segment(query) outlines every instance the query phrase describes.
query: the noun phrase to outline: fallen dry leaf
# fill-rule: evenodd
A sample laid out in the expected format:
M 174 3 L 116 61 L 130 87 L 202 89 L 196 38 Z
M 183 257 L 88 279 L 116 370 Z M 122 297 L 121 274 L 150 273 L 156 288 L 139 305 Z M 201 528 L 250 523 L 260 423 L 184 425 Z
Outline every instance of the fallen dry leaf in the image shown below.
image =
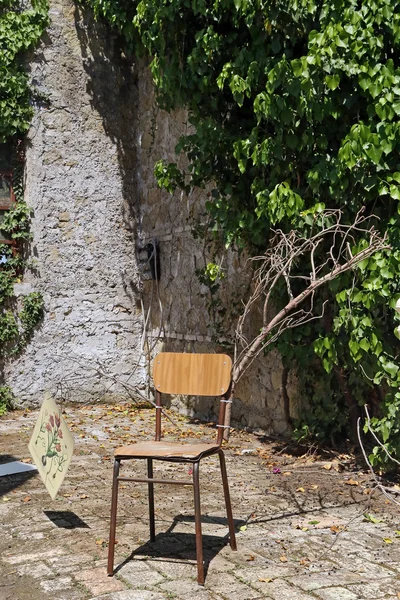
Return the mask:
M 253 555 L 249 555 L 246 559 L 247 562 L 250 562 L 255 560 L 255 557 Z
M 319 487 L 319 485 L 313 484 L 315 485 L 311 485 L 310 488 L 314 490 L 318 489 Z
M 31 499 L 31 497 L 29 496 L 27 496 L 23 498 L 24 499 L 21 501 L 25 503 L 30 501 Z
M 383 522 L 383 519 L 376 517 L 372 514 L 368 513 L 364 513 L 363 515 L 364 519 L 363 520 L 374 524 L 378 524 Z
M 88 495 L 84 494 L 83 493 L 80 497 L 81 499 L 85 499 L 89 497 Z
M 327 470 L 331 470 L 332 468 L 332 463 L 329 463 L 324 465 L 323 464 L 322 468 Z
M 287 562 L 288 559 L 287 558 L 285 555 L 281 555 L 283 556 L 280 556 L 280 561 L 283 562 Z
M 306 559 L 301 559 L 299 562 L 299 564 L 303 566 L 308 565 L 310 561 L 308 560 L 310 559 L 304 558 Z
M 282 473 L 284 474 L 282 475 L 287 476 L 289 476 L 293 473 L 290 471 L 286 471 Z
M 295 490 L 298 492 L 304 493 L 305 491 L 306 490 L 302 487 L 300 487 Z
M 307 531 L 310 529 L 302 524 L 298 524 L 294 526 L 296 527 L 295 528 L 300 530 L 303 531 Z
M 101 546 L 99 545 L 103 545 L 104 541 L 103 539 L 99 538 L 100 539 L 96 539 L 95 544 Z
M 358 486 L 359 484 L 359 482 L 353 479 L 349 479 L 349 480 L 344 482 L 345 485 Z
M 330 531 L 336 534 L 343 530 L 343 526 L 339 526 L 333 525 L 330 527 Z
M 259 576 L 258 581 L 268 583 L 274 580 L 271 578 L 264 578 L 260 577 Z
M 387 544 L 392 544 L 393 542 L 394 541 L 390 538 L 383 538 L 383 541 Z

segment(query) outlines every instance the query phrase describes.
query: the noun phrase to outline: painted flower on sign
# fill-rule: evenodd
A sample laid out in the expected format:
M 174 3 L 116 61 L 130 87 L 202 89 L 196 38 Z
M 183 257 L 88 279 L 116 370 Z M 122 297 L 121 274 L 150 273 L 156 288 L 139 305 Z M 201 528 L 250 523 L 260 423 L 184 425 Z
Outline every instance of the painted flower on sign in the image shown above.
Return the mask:
M 63 443 L 63 433 L 61 427 L 61 418 L 59 414 L 55 413 L 50 415 L 46 412 L 42 421 L 39 434 L 36 440 L 35 445 L 41 442 L 43 449 L 43 453 L 41 457 L 42 464 L 49 467 L 47 475 L 51 474 L 54 479 L 58 471 L 63 471 L 65 462 L 67 461 L 67 447 L 65 443 Z

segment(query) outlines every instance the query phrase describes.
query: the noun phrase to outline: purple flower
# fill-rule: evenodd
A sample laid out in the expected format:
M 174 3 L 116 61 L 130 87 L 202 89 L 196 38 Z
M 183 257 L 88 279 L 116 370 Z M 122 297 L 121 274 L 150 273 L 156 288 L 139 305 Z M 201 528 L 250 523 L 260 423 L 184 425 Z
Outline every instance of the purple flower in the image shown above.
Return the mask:
M 272 471 L 273 474 L 280 474 L 281 472 L 280 468 L 278 467 L 274 467 Z

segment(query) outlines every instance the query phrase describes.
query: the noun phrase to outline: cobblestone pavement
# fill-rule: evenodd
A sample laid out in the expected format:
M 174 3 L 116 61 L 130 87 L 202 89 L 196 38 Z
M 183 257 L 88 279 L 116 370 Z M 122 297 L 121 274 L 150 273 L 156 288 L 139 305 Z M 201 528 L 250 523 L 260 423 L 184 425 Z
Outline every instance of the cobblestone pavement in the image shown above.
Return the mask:
M 39 477 L 25 474 L 0 478 L 0 512 L 2 525 L 0 543 L 0 600 L 246 600 L 264 598 L 275 600 L 398 600 L 400 596 L 400 525 L 395 506 L 372 494 L 368 474 L 354 470 L 349 456 L 328 462 L 314 456 L 295 457 L 274 449 L 272 443 L 254 434 L 235 432 L 227 449 L 227 465 L 237 532 L 238 552 L 232 552 L 227 542 L 227 530 L 218 464 L 214 457 L 203 460 L 201 468 L 203 528 L 207 575 L 204 588 L 196 584 L 195 544 L 191 487 L 156 486 L 156 542 L 148 543 L 146 486 L 134 484 L 121 485 L 117 530 L 116 560 L 117 572 L 113 578 L 106 577 L 107 546 L 113 447 L 149 437 L 154 419 L 152 410 L 133 410 L 125 406 L 110 408 L 103 406 L 72 408 L 67 406 L 64 414 L 76 440 L 75 454 L 65 481 L 56 500 L 51 501 Z M 0 461 L 28 459 L 27 445 L 38 412 L 19 412 L 0 418 Z M 210 427 L 176 416 L 180 429 L 168 424 L 166 433 L 169 439 L 179 439 L 183 434 L 201 441 L 216 433 Z M 159 462 L 156 469 L 165 475 L 178 467 Z M 179 476 L 187 478 L 187 466 L 178 468 Z

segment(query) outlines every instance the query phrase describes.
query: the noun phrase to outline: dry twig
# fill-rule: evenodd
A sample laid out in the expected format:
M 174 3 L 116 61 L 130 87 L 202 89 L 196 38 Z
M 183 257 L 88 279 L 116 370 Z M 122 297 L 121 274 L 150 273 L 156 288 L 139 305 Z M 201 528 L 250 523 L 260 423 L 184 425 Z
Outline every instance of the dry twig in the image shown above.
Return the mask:
M 383 485 L 376 475 L 372 466 L 369 460 L 362 441 L 360 427 L 360 418 L 358 418 L 357 425 L 357 429 L 359 444 L 365 461 L 369 469 L 374 480 L 374 489 L 378 489 L 387 499 L 400 506 L 400 502 L 393 497 L 393 495 L 399 495 L 400 491 L 394 490 L 389 487 Z M 367 425 L 369 430 L 382 448 L 384 449 L 388 456 L 390 456 L 385 447 L 378 439 L 371 429 L 370 422 L 369 414 L 366 408 L 367 418 Z M 393 460 L 398 463 L 397 459 L 391 459 Z
M 317 232 L 305 238 L 296 229 L 286 233 L 281 230 L 276 231 L 265 254 L 250 260 L 259 264 L 254 274 L 252 293 L 245 304 L 236 329 L 235 358 L 232 375 L 232 396 L 237 383 L 261 352 L 276 342 L 283 332 L 323 317 L 326 301 L 317 312 L 314 303 L 316 290 L 343 273 L 354 269 L 359 263 L 378 251 L 391 248 L 386 241 L 386 235 L 382 237 L 372 224 L 374 216 L 364 216 L 362 210 L 357 214 L 353 223 L 349 225 L 342 222 L 342 212 L 338 210 L 328 210 L 319 215 L 319 227 Z M 258 335 L 253 336 L 246 335 L 248 324 L 254 316 L 255 309 L 261 314 L 262 321 Z M 283 306 L 276 303 L 276 293 L 278 284 L 283 281 L 286 288 L 287 296 Z M 354 256 L 351 252 L 351 247 L 361 238 L 367 241 L 366 247 Z M 309 265 L 309 275 L 299 275 L 296 271 L 299 261 Z M 230 406 L 228 403 L 225 421 L 226 428 L 224 438 L 228 439 L 230 420 Z M 323 246 L 329 249 L 325 252 L 321 251 Z
M 322 227 L 313 235 L 308 238 L 303 237 L 295 230 L 285 233 L 281 230 L 276 230 L 266 254 L 250 259 L 260 265 L 255 272 L 253 292 L 245 304 L 236 329 L 236 343 L 242 348 L 237 356 L 233 370 L 233 381 L 235 385 L 259 354 L 276 341 L 284 331 L 300 326 L 323 316 L 324 304 L 321 312 L 315 315 L 314 298 L 316 290 L 341 274 L 355 268 L 359 263 L 379 250 L 389 249 L 385 235 L 383 238 L 370 224 L 372 217 L 364 217 L 360 211 L 351 225 L 342 223 L 342 214 L 340 210 L 329 210 L 322 214 Z M 247 339 L 245 328 L 255 308 L 261 308 L 262 320 L 261 331 L 253 338 Z M 272 301 L 272 295 L 283 278 L 287 292 L 287 303 L 276 311 Z M 349 253 L 350 243 L 355 243 L 357 237 L 361 236 L 368 241 L 367 246 L 356 255 Z M 300 275 L 294 273 L 300 259 L 309 263 L 310 275 Z M 330 246 L 326 253 L 317 252 L 322 244 Z

